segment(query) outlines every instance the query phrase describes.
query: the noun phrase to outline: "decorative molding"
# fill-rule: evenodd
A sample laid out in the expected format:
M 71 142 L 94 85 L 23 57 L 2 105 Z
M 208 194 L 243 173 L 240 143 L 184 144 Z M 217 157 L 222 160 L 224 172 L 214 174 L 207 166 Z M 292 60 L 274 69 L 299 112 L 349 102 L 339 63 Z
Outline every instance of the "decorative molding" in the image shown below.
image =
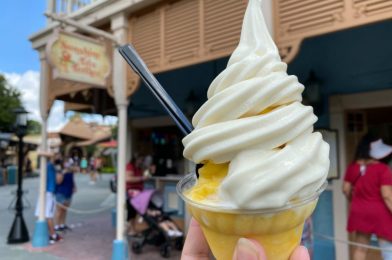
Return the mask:
M 290 50 L 299 51 L 293 46 L 293 42 L 297 43 L 296 46 L 306 38 L 363 25 L 392 18 L 392 1 L 388 0 L 322 0 L 318 1 L 310 0 L 294 0 L 290 1 L 284 0 L 276 0 L 273 10 L 275 21 L 275 38 L 282 56 L 286 62 L 290 62 L 294 57 L 296 53 Z
M 71 110 L 76 111 L 85 110 L 94 111 L 94 109 L 93 105 L 80 104 L 78 103 L 65 102 L 64 107 L 64 112 L 71 111 Z
M 296 42 L 287 43 L 284 45 L 282 44 L 278 45 L 279 52 L 281 57 L 284 62 L 289 63 L 293 60 L 298 53 L 300 48 L 301 42 L 299 41 L 294 41 Z
M 392 1 L 388 0 L 352 0 L 352 4 L 354 11 L 354 17 L 358 19 L 364 18 L 382 13 L 392 12 Z
M 127 97 L 131 96 L 138 88 L 140 84 L 140 78 L 137 74 L 133 73 L 132 72 L 127 82 Z

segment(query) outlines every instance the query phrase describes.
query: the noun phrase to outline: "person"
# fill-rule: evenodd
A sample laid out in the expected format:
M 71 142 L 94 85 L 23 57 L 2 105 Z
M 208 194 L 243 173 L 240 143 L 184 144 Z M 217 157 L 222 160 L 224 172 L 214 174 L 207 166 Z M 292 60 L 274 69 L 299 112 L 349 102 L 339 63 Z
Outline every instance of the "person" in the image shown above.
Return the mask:
M 66 223 L 67 208 L 71 205 L 72 196 L 76 191 L 76 186 L 74 180 L 74 175 L 75 169 L 74 165 L 67 161 L 64 166 L 64 171 L 57 175 L 57 179 L 56 194 L 55 192 L 57 204 L 56 209 L 56 222 L 55 231 L 64 231 L 69 229 Z
M 32 163 L 31 159 L 28 157 L 27 156 L 25 168 L 26 176 L 31 177 L 33 172 Z
M 62 153 L 61 155 L 61 153 L 57 153 L 55 154 L 54 165 L 57 171 L 61 171 L 63 163 Z
M 90 172 L 91 184 L 95 184 L 97 180 L 97 176 L 99 176 L 101 181 L 102 178 L 101 173 L 101 169 L 103 165 L 103 161 L 101 157 L 97 156 L 94 160 L 94 170 Z
M 56 181 L 56 177 L 57 171 L 53 163 L 54 157 L 53 153 L 40 152 L 39 155 L 48 157 L 47 164 L 47 180 L 46 185 L 45 208 L 45 217 L 47 221 L 48 225 L 49 236 L 49 243 L 52 244 L 62 240 L 62 237 L 55 232 L 54 226 L 54 222 L 53 220 L 55 212 L 55 197 Z M 39 214 L 39 202 L 37 205 L 35 214 L 38 218 Z
M 88 163 L 86 157 L 82 157 L 81 161 L 80 162 L 80 168 L 82 173 L 86 173 L 87 171 Z
M 96 182 L 96 175 L 95 160 L 96 160 L 95 157 L 92 156 L 90 159 L 89 164 L 90 178 L 90 182 L 88 182 L 92 185 L 94 185 Z
M 143 160 L 143 167 L 142 167 L 144 171 L 143 170 L 143 175 L 147 177 L 150 177 L 154 175 L 156 171 L 156 166 L 153 162 L 153 156 L 151 155 L 146 155 Z
M 210 259 L 210 250 L 207 242 L 197 221 L 192 218 L 189 227 L 187 236 L 185 242 L 181 257 L 181 260 L 206 260 Z M 242 238 L 238 240 L 233 256 L 233 260 L 251 260 L 249 259 L 267 260 L 265 252 L 262 246 L 257 241 L 250 239 Z M 302 246 L 300 246 L 295 249 L 290 258 L 290 260 L 310 260 L 310 258 L 306 248 Z
M 347 225 L 348 232 L 355 233 L 355 242 L 365 244 L 369 244 L 371 235 L 374 234 L 378 237 L 383 252 L 384 259 L 392 259 L 391 254 L 386 252 L 385 248 L 391 248 L 392 234 L 392 172 L 387 165 L 379 161 L 392 153 L 392 147 L 383 143 L 381 139 L 378 140 L 369 135 L 365 135 L 358 145 L 356 153 L 355 160 L 347 167 L 343 185 L 343 192 L 350 202 L 349 215 Z M 367 253 L 367 248 L 356 246 L 353 252 L 353 260 L 359 260 L 366 259 Z
M 142 191 L 144 187 L 144 182 L 148 177 L 143 175 L 142 169 L 141 167 L 143 162 L 143 158 L 139 156 L 134 156 L 129 162 L 126 167 L 126 180 L 127 202 L 127 220 L 129 224 L 128 233 L 130 235 L 135 235 L 136 219 L 137 213 L 133 206 L 131 205 L 130 200 L 132 198 Z
M 183 235 L 182 231 L 180 231 L 178 227 L 168 216 L 162 215 L 162 213 L 160 210 L 151 208 L 152 209 L 147 209 L 147 215 L 148 215 L 154 219 L 165 233 L 170 237 L 182 237 Z
M 80 163 L 80 159 L 78 155 L 76 154 L 74 154 L 74 155 L 70 157 L 70 161 L 71 159 L 75 165 L 79 165 Z

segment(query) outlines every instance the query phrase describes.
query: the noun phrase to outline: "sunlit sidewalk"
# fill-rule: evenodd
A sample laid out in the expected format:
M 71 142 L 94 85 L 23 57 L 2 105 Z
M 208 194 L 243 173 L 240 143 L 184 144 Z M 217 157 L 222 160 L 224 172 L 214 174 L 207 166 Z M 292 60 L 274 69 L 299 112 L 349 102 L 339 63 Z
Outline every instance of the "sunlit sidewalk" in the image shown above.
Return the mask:
M 71 231 L 64 234 L 64 240 L 48 247 L 43 250 L 39 250 L 32 248 L 30 243 L 24 246 L 24 249 L 30 252 L 45 252 L 62 259 L 87 259 L 106 260 L 111 259 L 113 238 L 115 234 L 114 229 L 110 224 L 110 215 L 105 216 L 101 214 L 100 216 L 94 217 L 84 222 L 82 226 L 76 227 Z M 160 259 L 159 247 L 149 246 L 145 246 L 142 253 L 138 255 L 131 254 L 131 259 L 139 259 L 143 260 Z M 180 252 L 173 249 L 171 252 L 171 259 L 180 259 Z
M 53 245 L 43 248 L 32 248 L 31 242 L 19 245 L 6 245 L 7 236 L 14 216 L 7 208 L 13 197 L 10 192 L 16 189 L 16 185 L 0 186 L 0 259 L 13 259 L 29 260 L 38 259 L 42 260 L 53 259 L 84 259 L 104 260 L 111 259 L 113 238 L 115 234 L 115 230 L 112 226 L 110 209 L 106 209 L 114 202 L 114 196 L 109 189 L 109 182 L 110 176 L 104 174 L 102 179 L 98 181 L 96 185 L 90 185 L 88 176 L 77 174 L 76 183 L 78 190 L 73 199 L 72 207 L 81 211 L 77 214 L 73 212 L 69 212 L 68 219 L 68 223 L 73 229 L 64 233 L 64 240 Z M 26 197 L 30 202 L 32 207 L 24 211 L 24 215 L 30 234 L 30 238 L 32 235 L 35 221 L 34 212 L 37 196 L 38 186 L 38 177 L 24 180 L 24 189 L 29 191 Z M 138 255 L 130 255 L 130 259 L 161 259 L 159 247 L 149 246 L 145 246 L 142 253 Z M 172 250 L 170 259 L 180 259 L 180 251 Z M 93 211 L 100 208 L 104 211 L 92 214 L 85 214 L 81 212 Z

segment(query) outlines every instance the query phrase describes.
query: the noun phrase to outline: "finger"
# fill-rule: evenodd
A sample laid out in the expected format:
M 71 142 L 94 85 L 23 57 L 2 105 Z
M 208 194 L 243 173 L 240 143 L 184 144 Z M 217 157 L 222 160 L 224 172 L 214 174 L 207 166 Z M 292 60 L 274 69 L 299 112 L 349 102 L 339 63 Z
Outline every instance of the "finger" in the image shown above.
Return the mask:
M 290 260 L 310 260 L 310 257 L 307 248 L 303 246 L 300 246 L 295 249 L 290 258 Z
M 233 258 L 233 260 L 266 260 L 267 258 L 264 250 L 262 246 L 256 241 L 251 239 L 241 238 L 240 238 L 237 243 L 234 253 Z
M 192 218 L 189 227 L 188 232 L 183 250 L 181 260 L 208 260 L 209 258 L 209 247 L 207 242 L 197 221 Z

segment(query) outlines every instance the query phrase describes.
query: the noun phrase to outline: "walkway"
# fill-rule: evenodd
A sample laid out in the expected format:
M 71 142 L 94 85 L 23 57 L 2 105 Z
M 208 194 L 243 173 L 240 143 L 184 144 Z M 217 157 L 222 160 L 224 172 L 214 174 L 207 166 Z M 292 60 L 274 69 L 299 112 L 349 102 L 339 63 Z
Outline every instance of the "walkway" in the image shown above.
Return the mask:
M 64 259 L 74 260 L 83 259 L 106 260 L 111 259 L 112 245 L 115 229 L 112 227 L 110 210 L 92 214 L 78 214 L 70 212 L 68 216 L 68 222 L 74 229 L 66 233 L 62 242 L 40 249 L 32 248 L 31 243 L 27 243 L 19 245 L 7 245 L 6 242 L 8 233 L 14 217 L 13 213 L 8 211 L 7 207 L 12 200 L 14 195 L 10 192 L 16 189 L 16 185 L 9 185 L 0 187 L 0 259 L 8 260 L 41 260 Z M 76 180 L 78 190 L 74 197 L 72 207 L 77 209 L 84 210 L 107 208 L 114 203 L 115 197 L 109 190 L 109 183 L 110 175 L 103 175 L 102 180 L 99 180 L 96 185 L 89 185 L 88 176 L 84 175 L 78 174 Z M 38 178 L 30 178 L 24 180 L 24 189 L 29 191 L 26 197 L 33 207 L 24 211 L 24 216 L 31 236 L 32 236 L 35 221 L 34 210 L 37 199 L 38 187 Z M 158 247 L 150 246 L 146 246 L 143 250 L 142 254 L 136 255 L 131 254 L 131 259 L 161 259 Z M 172 250 L 171 258 L 165 259 L 180 259 L 180 252 Z

